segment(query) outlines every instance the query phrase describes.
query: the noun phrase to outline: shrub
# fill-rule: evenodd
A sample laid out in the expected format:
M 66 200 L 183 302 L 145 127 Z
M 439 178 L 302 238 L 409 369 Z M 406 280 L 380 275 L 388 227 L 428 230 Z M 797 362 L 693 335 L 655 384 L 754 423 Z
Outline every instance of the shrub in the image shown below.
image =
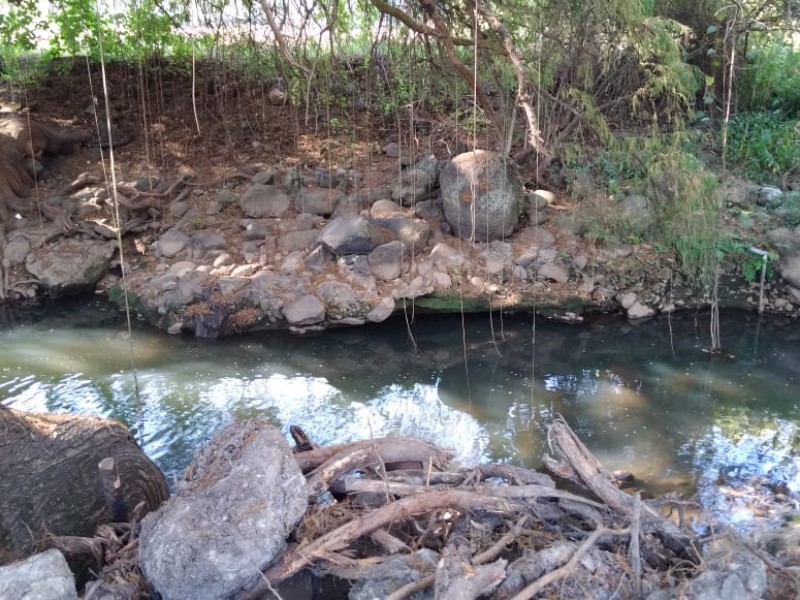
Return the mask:
M 796 169 L 800 163 L 800 120 L 786 118 L 779 112 L 739 113 L 731 119 L 728 132 L 727 160 L 729 164 L 740 169 L 742 175 L 760 183 L 781 183 L 781 180 Z

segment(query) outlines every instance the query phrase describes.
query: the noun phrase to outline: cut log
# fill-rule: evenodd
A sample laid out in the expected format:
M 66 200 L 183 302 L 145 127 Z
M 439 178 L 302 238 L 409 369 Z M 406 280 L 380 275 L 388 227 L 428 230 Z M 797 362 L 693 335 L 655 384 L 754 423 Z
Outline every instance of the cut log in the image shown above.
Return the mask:
M 167 482 L 159 469 L 140 449 L 125 426 L 116 421 L 94 417 L 22 412 L 0 407 L 0 541 L 0 547 L 18 556 L 29 554 L 38 540 L 46 533 L 56 536 L 92 536 L 99 525 L 120 517 L 143 501 L 146 511 L 155 510 L 168 496 Z M 113 489 L 119 477 L 119 486 L 106 498 L 99 465 L 106 457 L 114 460 L 104 462 L 104 466 L 114 465 Z

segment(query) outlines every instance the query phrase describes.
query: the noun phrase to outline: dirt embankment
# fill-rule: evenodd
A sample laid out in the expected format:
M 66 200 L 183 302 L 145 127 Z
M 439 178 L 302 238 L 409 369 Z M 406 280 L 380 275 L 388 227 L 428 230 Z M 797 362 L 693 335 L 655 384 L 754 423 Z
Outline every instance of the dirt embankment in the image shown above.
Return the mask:
M 508 166 L 517 173 L 521 192 L 521 213 L 512 234 L 481 244 L 455 236 L 452 221 L 442 210 L 437 172 L 456 151 L 497 146 L 489 131 L 472 140 L 441 115 L 420 113 L 413 120 L 387 121 L 363 102 L 355 106 L 295 106 L 269 82 L 219 74 L 212 65 L 203 65 L 196 81 L 157 63 L 146 67 L 142 77 L 136 68 L 118 64 L 109 69 L 109 103 L 93 102 L 92 91 L 100 90 L 98 70 L 76 61 L 66 74 L 54 74 L 26 92 L 27 103 L 16 106 L 23 119 L 93 132 L 93 142 L 66 156 L 44 156 L 30 195 L 8 206 L 23 218 L 7 218 L 4 228 L 2 299 L 16 301 L 100 289 L 122 304 L 122 266 L 129 302 L 158 328 L 210 337 L 275 326 L 306 330 L 379 321 L 411 305 L 416 310 L 533 309 L 572 321 L 589 311 L 624 310 L 631 319 L 709 302 L 705 292 L 682 288 L 672 256 L 654 243 L 599 243 L 586 232 L 586 208 L 557 190 L 533 191 L 547 185 L 548 174 L 538 174 L 534 163 Z M 722 277 L 719 295 L 724 306 L 758 308 L 794 315 L 797 311 L 792 288 L 775 284 L 763 294 L 756 283 L 746 284 L 738 277 Z M 323 233 L 334 219 L 348 217 L 348 235 L 360 234 L 358 216 L 380 227 L 363 250 L 335 249 Z M 631 202 L 608 205 L 607 211 L 647 212 L 647 199 L 631 198 Z M 432 183 L 417 187 L 430 163 L 434 166 Z M 115 252 L 118 232 L 122 239 L 122 256 Z M 728 265 L 732 276 L 742 271 L 737 265 Z M 762 234 L 780 224 L 762 226 Z

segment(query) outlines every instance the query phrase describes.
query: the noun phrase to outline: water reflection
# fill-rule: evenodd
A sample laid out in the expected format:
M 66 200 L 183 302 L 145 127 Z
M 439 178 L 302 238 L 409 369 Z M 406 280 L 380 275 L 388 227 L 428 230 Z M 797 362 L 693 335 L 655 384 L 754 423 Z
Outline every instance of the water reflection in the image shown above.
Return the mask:
M 462 463 L 495 460 L 538 466 L 544 448 L 544 426 L 554 415 L 563 414 L 595 454 L 611 468 L 631 469 L 653 492 L 698 490 L 707 506 L 719 502 L 718 485 L 760 477 L 800 493 L 796 381 L 800 368 L 800 330 L 778 318 L 760 323 L 747 313 L 722 316 L 723 344 L 737 356 L 732 361 L 714 358 L 701 351 L 708 342 L 706 317 L 692 314 L 635 325 L 605 318 L 583 326 L 567 326 L 538 320 L 534 343 L 531 317 L 467 317 L 463 334 L 461 317 L 418 318 L 410 330 L 404 319 L 369 328 L 333 331 L 306 339 L 274 332 L 212 342 L 172 336 L 138 327 L 130 340 L 118 313 L 104 304 L 87 300 L 53 306 L 41 313 L 18 315 L 0 330 L 0 401 L 25 410 L 84 412 L 115 417 L 129 423 L 149 454 L 169 473 L 179 473 L 211 433 L 234 417 L 267 416 L 285 430 L 298 423 L 320 444 L 395 433 L 420 436 L 453 448 Z M 137 377 L 130 368 L 132 347 Z

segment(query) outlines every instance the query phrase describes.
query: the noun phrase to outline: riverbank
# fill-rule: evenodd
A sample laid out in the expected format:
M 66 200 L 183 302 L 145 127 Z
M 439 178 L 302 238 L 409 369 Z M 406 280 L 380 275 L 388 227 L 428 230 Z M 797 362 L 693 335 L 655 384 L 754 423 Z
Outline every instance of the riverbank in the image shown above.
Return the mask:
M 177 101 L 160 122 L 158 160 L 148 159 L 155 139 L 122 122 L 117 133 L 117 194 L 122 222 L 115 226 L 114 202 L 103 174 L 109 152 L 102 140 L 67 157 L 50 159 L 36 193 L 50 208 L 13 220 L 3 231 L 4 301 L 9 303 L 28 302 L 96 290 L 164 331 L 214 338 L 263 329 L 288 328 L 299 333 L 379 322 L 394 314 L 419 312 L 525 311 L 573 321 L 590 312 L 620 312 L 634 320 L 683 308 L 709 307 L 714 286 L 687 280 L 681 257 L 662 243 L 652 226 L 665 198 L 626 191 L 611 198 L 598 191 L 578 199 L 569 187 L 542 188 L 533 164 L 518 164 L 487 151 L 453 154 L 440 129 L 408 145 L 365 115 L 353 120 L 354 134 L 303 125 L 297 106 L 282 102 L 242 108 L 261 111 L 260 121 L 271 133 L 270 141 L 239 131 L 234 146 L 219 139 L 225 129 L 213 128 L 198 139 Z M 721 184 L 723 205 L 717 236 L 725 250 L 719 252 L 718 306 L 798 316 L 800 309 L 800 235 L 796 233 L 796 195 L 727 177 Z M 51 120 L 55 115 L 79 125 L 81 99 L 57 100 L 47 88 L 40 88 L 33 118 Z M 484 171 L 481 155 L 493 157 L 500 180 L 485 173 L 474 180 L 480 191 L 465 202 L 457 188 L 461 178 Z M 58 76 L 78 87 L 85 73 L 76 71 Z M 130 84 L 121 71 L 111 85 Z M 455 169 L 463 175 L 440 178 Z

